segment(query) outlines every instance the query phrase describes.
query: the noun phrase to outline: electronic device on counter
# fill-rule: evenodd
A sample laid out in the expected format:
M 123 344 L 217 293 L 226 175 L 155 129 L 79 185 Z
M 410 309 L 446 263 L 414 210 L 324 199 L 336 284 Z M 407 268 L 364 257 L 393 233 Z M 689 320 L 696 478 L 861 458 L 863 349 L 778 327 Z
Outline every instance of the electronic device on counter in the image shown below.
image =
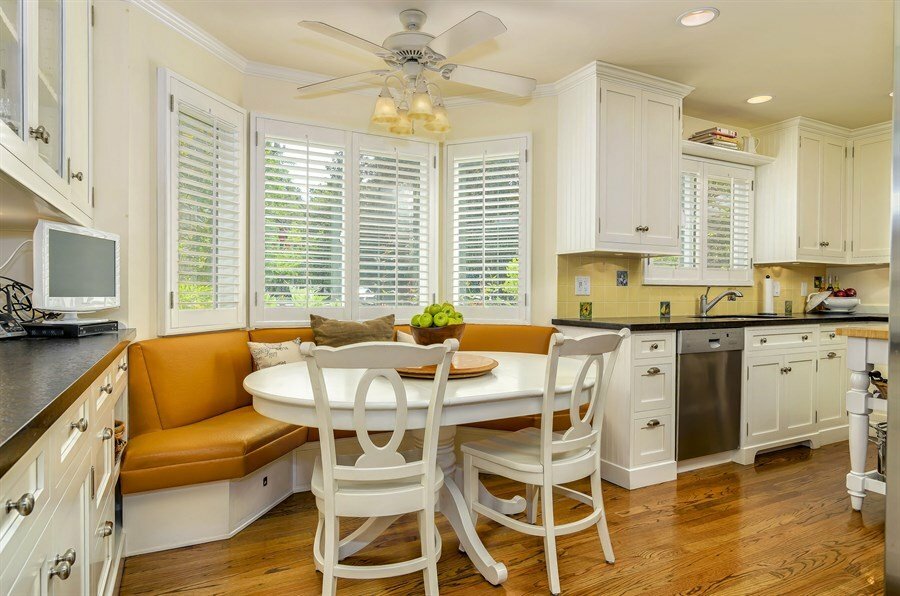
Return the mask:
M 23 326 L 28 335 L 33 337 L 78 338 L 106 333 L 113 333 L 118 331 L 118 321 L 109 321 L 89 323 L 69 323 L 57 321 L 48 321 L 37 323 L 25 323 Z
M 15 318 L 8 314 L 0 312 L 0 339 L 23 337 L 27 335 L 27 331 L 23 327 Z

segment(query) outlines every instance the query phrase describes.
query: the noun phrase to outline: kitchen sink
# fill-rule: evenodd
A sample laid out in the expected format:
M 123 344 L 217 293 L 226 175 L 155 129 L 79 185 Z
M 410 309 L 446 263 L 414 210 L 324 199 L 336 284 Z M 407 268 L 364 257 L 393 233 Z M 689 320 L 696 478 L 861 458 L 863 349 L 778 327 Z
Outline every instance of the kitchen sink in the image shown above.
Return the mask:
M 729 320 L 757 320 L 780 319 L 791 319 L 791 316 L 783 315 L 708 315 L 704 317 L 698 316 L 692 316 L 691 318 L 699 319 L 716 320 L 728 319 Z

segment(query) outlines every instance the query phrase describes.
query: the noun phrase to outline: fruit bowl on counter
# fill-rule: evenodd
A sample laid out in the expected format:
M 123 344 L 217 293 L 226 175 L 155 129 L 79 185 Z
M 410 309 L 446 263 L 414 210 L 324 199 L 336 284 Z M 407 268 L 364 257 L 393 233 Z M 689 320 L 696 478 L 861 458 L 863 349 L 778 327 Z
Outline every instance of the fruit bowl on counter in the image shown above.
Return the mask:
M 810 294 L 807 298 L 807 303 L 806 312 L 831 312 L 848 313 L 852 311 L 861 303 L 854 288 L 848 288 L 844 290 L 827 290 Z
M 831 312 L 851 312 L 860 304 L 860 300 L 856 297 L 836 296 L 832 295 L 824 300 L 824 310 Z

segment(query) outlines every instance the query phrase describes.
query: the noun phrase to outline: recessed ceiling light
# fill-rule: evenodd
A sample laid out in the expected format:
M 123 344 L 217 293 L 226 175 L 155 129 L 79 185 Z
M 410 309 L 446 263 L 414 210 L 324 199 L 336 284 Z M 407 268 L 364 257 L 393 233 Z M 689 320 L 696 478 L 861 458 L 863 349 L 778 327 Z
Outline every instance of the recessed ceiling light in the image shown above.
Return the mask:
M 695 27 L 707 24 L 719 16 L 718 9 L 711 7 L 706 7 L 688 11 L 682 14 L 677 18 L 677 22 L 686 27 Z
M 747 103 L 752 104 L 758 104 L 767 102 L 773 99 L 773 96 L 769 95 L 761 95 L 757 96 L 751 97 L 746 100 Z

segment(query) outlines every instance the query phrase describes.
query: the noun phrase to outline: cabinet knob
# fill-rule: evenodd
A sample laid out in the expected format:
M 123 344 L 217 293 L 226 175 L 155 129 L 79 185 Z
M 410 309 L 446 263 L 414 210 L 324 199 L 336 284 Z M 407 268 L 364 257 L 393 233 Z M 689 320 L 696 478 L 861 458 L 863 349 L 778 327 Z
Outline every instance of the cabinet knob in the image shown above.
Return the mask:
M 13 510 L 17 511 L 20 516 L 28 516 L 33 512 L 35 501 L 33 494 L 27 493 L 20 497 L 17 501 L 11 500 L 12 499 L 6 501 L 5 508 L 7 514 Z
M 70 429 L 74 429 L 84 433 L 88 429 L 88 421 L 84 418 L 80 418 L 80 419 L 69 424 Z
M 102 430 L 101 435 L 101 439 L 104 441 L 111 439 L 114 435 L 113 429 L 109 427 L 106 427 Z
M 834 352 L 828 352 L 827 354 L 827 358 L 832 359 L 836 357 L 836 353 Z
M 49 144 L 50 139 L 50 135 L 45 126 L 41 125 L 35 127 L 29 127 L 29 135 L 33 138 L 46 144 Z
M 646 429 L 650 429 L 655 428 L 660 426 L 662 424 L 656 419 L 651 419 L 653 420 L 648 421 L 645 427 L 644 428 Z
M 660 373 L 660 369 L 657 367 L 652 367 L 647 370 L 647 374 L 651 376 L 656 375 Z
M 803 341 L 807 341 L 809 338 L 809 336 L 805 334 L 801 336 L 801 340 Z
M 766 344 L 767 342 L 767 338 L 763 337 L 761 338 L 760 339 L 760 344 Z
M 106 521 L 100 529 L 99 528 L 98 534 L 101 538 L 105 538 L 111 536 L 113 532 L 114 526 L 114 522 L 110 521 Z
M 84 175 L 83 177 L 83 172 L 79 171 L 80 172 L 72 173 L 70 177 L 80 182 L 83 181 Z
M 830 339 L 835 339 L 836 337 L 836 333 L 834 332 L 830 332 L 829 335 Z
M 70 565 L 74 565 L 77 559 L 76 552 L 74 548 L 69 548 L 61 555 L 57 555 L 55 561 L 56 563 L 65 562 L 69 563 Z
M 650 350 L 657 350 L 659 347 L 657 343 L 654 343 L 650 345 Z
M 75 563 L 76 559 L 76 551 L 70 548 L 61 555 L 57 555 L 53 567 L 50 568 L 49 573 L 50 578 L 57 576 L 64 581 L 70 576 L 72 567 Z
M 111 394 L 113 390 L 113 388 L 112 384 L 108 383 L 99 388 L 100 392 L 103 393 Z
M 791 367 L 782 367 L 781 370 L 782 374 L 787 374 L 791 372 Z
M 128 365 L 127 361 L 123 361 L 118 365 L 118 369 L 124 372 L 128 370 Z

